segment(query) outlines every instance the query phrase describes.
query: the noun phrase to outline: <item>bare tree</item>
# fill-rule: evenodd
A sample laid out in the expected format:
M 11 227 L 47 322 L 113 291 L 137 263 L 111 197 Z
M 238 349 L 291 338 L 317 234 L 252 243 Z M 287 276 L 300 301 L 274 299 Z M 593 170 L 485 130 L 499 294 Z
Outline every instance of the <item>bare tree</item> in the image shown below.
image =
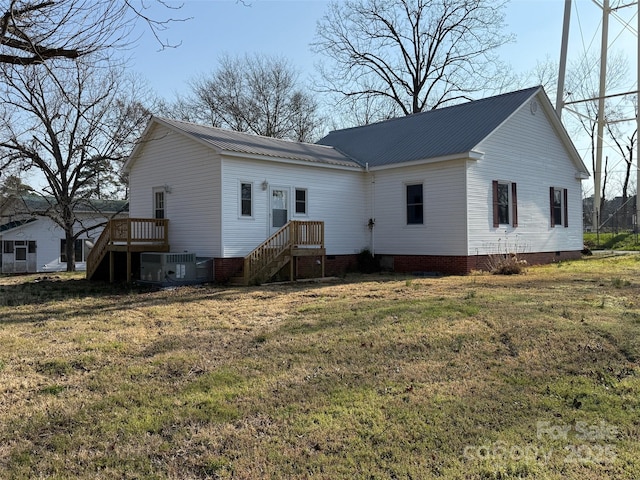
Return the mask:
M 172 108 L 167 111 L 171 116 L 190 121 L 199 121 L 218 127 L 223 127 L 270 137 L 291 139 L 298 141 L 313 141 L 320 136 L 319 128 L 321 123 L 318 106 L 314 98 L 298 85 L 298 75 L 285 59 L 274 57 L 256 55 L 240 57 L 222 56 L 218 69 L 207 76 L 203 76 L 191 82 L 191 96 L 179 98 Z
M 567 105 L 566 110 L 572 113 L 573 135 L 586 135 L 590 144 L 592 171 L 596 171 L 596 151 L 598 116 L 599 77 L 598 75 L 599 57 L 593 56 L 585 56 L 570 64 L 567 75 L 565 98 Z M 607 64 L 606 79 L 607 91 L 614 91 L 624 86 L 627 80 L 628 64 L 626 56 L 621 52 L 610 52 Z M 611 126 L 621 118 L 623 98 L 618 97 L 605 101 L 605 123 L 608 140 L 616 144 L 620 141 L 612 136 L 621 134 L 620 128 Z M 609 160 L 607 156 L 601 175 L 600 211 L 603 211 L 607 196 L 607 187 L 610 181 Z
M 119 183 L 120 167 L 149 118 L 149 114 L 140 101 L 141 93 L 133 81 L 129 83 L 121 70 L 89 63 L 74 62 L 59 66 L 53 58 L 52 69 L 39 65 L 0 64 L 0 73 L 4 78 L 0 85 L 2 98 L 0 128 L 0 164 L 17 166 L 23 171 L 35 171 L 44 177 L 44 186 L 39 196 L 48 206 L 34 213 L 49 217 L 65 231 L 67 268 L 70 272 L 75 269 L 73 250 L 74 240 L 89 229 L 82 226 L 75 214 L 76 206 L 91 204 L 91 199 L 115 195 L 122 187 Z
M 607 123 L 606 128 L 610 138 L 614 143 L 617 150 L 625 164 L 624 174 L 622 182 L 622 220 L 621 224 L 626 227 L 632 224 L 629 218 L 629 205 L 627 205 L 629 197 L 629 190 L 633 163 L 638 131 L 635 129 L 630 135 L 623 133 L 619 123 Z M 637 116 L 637 105 L 634 105 L 635 109 Z
M 147 2 L 143 0 L 3 0 L 0 4 L 0 63 L 23 65 L 44 63 L 52 59 L 76 59 L 107 48 L 120 47 L 129 43 L 132 30 L 137 22 L 141 20 L 147 24 L 161 46 L 172 46 L 169 42 L 160 38 L 160 34 L 171 22 L 185 19 L 155 19 L 148 14 L 149 8 L 155 4 L 159 4 L 171 10 L 181 8 L 172 6 L 164 0 L 155 0 Z
M 313 49 L 327 57 L 328 62 L 320 67 L 321 91 L 336 94 L 342 99 L 361 100 L 375 98 L 390 100 L 404 114 L 415 113 L 471 98 L 477 93 L 493 86 L 502 66 L 496 55 L 497 48 L 512 40 L 505 32 L 503 8 L 507 0 L 347 0 L 331 3 L 325 16 L 319 21 Z

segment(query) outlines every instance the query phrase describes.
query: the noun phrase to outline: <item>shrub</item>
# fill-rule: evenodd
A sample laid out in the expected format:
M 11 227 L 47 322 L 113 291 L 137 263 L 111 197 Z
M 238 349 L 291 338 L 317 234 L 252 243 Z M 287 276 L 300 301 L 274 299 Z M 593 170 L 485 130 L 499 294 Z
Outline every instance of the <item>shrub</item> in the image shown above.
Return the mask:
M 525 273 L 527 264 L 526 260 L 520 259 L 516 253 L 509 253 L 507 254 L 499 254 L 489 255 L 487 262 L 487 268 L 492 274 L 509 275 Z
M 364 249 L 358 254 L 357 261 L 357 268 L 360 273 L 372 273 L 380 271 L 380 266 L 379 257 L 374 256 L 368 249 Z

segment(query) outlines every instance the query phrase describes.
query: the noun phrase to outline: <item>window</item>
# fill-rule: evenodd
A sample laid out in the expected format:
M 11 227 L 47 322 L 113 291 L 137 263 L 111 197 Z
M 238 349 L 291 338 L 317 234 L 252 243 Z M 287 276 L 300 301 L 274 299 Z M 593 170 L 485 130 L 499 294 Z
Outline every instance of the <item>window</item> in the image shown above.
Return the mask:
M 298 189 L 298 187 L 295 191 L 295 213 L 301 215 L 307 215 L 307 189 Z
M 252 183 L 241 183 L 240 202 L 240 210 L 241 216 L 246 217 L 253 217 L 252 206 Z
M 84 257 L 83 256 L 83 247 L 84 241 L 81 239 L 76 239 L 74 242 L 74 262 L 82 262 Z M 61 238 L 60 255 L 60 260 L 63 264 L 67 262 L 66 249 L 66 240 Z
M 413 185 L 406 185 L 407 222 L 408 225 L 423 224 L 423 184 L 415 184 Z
M 493 181 L 492 185 L 493 189 L 493 227 L 497 228 L 502 225 L 510 225 L 514 227 L 518 227 L 517 210 L 517 191 L 515 182 L 511 182 Z
M 19 261 L 27 261 L 27 254 L 36 254 L 36 241 L 15 240 L 10 240 L 2 242 L 2 251 L 7 254 L 14 254 L 14 260 Z
M 567 189 L 554 187 L 550 187 L 550 223 L 551 227 L 560 226 L 568 227 L 568 193 Z
M 154 210 L 154 219 L 165 219 L 165 194 L 164 189 L 156 188 L 158 189 L 154 189 L 154 204 L 153 202 Z
M 26 242 L 22 241 L 16 241 L 15 244 L 15 260 L 18 261 L 26 261 L 27 257 L 27 251 Z

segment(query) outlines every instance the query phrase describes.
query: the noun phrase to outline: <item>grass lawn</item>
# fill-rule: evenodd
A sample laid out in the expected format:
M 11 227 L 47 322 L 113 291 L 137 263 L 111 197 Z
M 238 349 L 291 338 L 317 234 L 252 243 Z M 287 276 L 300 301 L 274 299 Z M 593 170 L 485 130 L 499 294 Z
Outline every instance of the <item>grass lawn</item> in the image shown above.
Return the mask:
M 640 474 L 640 256 L 617 256 L 529 268 L 525 276 L 480 275 L 422 278 L 381 275 L 354 276 L 322 284 L 276 285 L 246 288 L 192 287 L 154 292 L 88 283 L 79 275 L 0 277 L 0 478 L 83 478 L 392 479 L 466 478 L 471 479 L 638 479 Z
M 635 233 L 627 232 L 614 233 L 610 232 L 605 232 L 597 234 L 584 232 L 584 242 L 586 246 L 592 249 L 608 249 L 628 251 L 636 251 L 640 250 L 640 243 L 638 243 L 638 237 Z

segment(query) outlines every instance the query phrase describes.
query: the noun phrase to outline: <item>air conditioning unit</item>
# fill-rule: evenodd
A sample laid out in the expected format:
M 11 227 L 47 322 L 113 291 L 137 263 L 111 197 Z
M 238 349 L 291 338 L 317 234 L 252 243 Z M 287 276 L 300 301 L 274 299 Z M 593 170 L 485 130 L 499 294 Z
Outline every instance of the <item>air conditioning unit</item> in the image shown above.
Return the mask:
M 191 283 L 197 281 L 196 253 L 167 253 L 143 252 L 140 259 L 141 263 L 140 280 L 144 282 L 149 282 L 167 284 Z

